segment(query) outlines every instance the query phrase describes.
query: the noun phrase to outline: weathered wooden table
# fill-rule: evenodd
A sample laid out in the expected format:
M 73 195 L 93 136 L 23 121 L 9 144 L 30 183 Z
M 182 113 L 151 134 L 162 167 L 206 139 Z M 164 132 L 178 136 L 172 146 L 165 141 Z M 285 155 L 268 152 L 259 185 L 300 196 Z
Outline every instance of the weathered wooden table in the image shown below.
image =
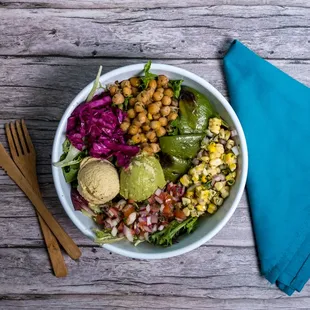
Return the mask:
M 209 242 L 188 254 L 174 258 L 157 261 L 141 261 L 116 255 L 97 247 L 79 232 L 64 212 L 57 198 L 52 179 L 50 161 L 53 138 L 59 121 L 66 107 L 80 89 L 93 80 L 99 65 L 103 65 L 105 72 L 127 64 L 143 62 L 148 59 L 181 67 L 202 76 L 227 96 L 222 70 L 222 56 L 234 37 L 238 38 L 262 56 L 306 85 L 310 85 L 310 2 L 306 0 L 291 1 L 227 0 L 202 0 L 164 1 L 158 0 L 100 1 L 22 0 L 18 1 L 1 0 L 0 7 L 0 140 L 7 146 L 2 124 L 18 118 L 25 118 L 38 153 L 38 170 L 40 183 L 45 201 L 51 211 L 82 249 L 83 256 L 77 263 L 66 257 L 69 274 L 67 278 L 58 279 L 53 276 L 36 217 L 32 206 L 17 187 L 0 170 L 0 309 L 114 309 L 118 308 L 141 309 L 310 309 L 310 284 L 306 285 L 303 291 L 289 298 L 260 276 L 257 261 L 247 202 L 244 196 L 233 217 L 220 233 Z

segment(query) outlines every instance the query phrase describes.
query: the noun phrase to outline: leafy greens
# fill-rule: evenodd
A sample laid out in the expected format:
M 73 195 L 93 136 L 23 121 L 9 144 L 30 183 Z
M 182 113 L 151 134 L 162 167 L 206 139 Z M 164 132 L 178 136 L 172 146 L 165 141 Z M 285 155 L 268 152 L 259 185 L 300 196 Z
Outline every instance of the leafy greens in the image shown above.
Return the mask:
M 151 60 L 150 60 L 145 64 L 144 68 L 143 73 L 144 71 L 144 76 L 141 77 L 142 83 L 142 88 L 145 89 L 146 89 L 150 81 L 157 77 L 157 75 L 150 72 L 151 64 Z
M 189 218 L 183 221 L 184 222 L 179 222 L 176 220 L 172 221 L 166 228 L 161 231 L 151 234 L 148 241 L 156 245 L 164 246 L 168 246 L 172 245 L 177 236 L 184 233 L 188 233 L 189 234 L 195 230 L 197 226 L 197 222 L 198 218 L 196 217 L 189 217 Z

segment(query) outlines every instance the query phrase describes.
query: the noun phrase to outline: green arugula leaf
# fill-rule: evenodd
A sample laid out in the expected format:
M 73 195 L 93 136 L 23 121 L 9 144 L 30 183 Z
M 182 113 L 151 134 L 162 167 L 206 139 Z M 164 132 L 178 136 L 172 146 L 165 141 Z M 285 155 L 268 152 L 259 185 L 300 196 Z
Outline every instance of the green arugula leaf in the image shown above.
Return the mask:
M 141 77 L 142 83 L 142 89 L 146 89 L 150 81 L 156 78 L 157 76 L 157 75 L 150 72 L 149 73 L 151 66 L 151 60 L 150 60 L 145 64 L 144 68 L 143 73 L 144 71 L 144 76 Z
M 180 95 L 181 90 L 181 86 L 184 81 L 185 80 L 170 80 L 168 84 L 168 86 L 172 88 L 174 93 L 174 97 L 178 99 Z
M 179 222 L 176 220 L 172 221 L 166 228 L 153 234 L 149 236 L 149 242 L 152 243 L 156 245 L 167 246 L 171 246 L 177 237 L 182 234 L 186 233 L 190 233 L 194 231 L 197 226 L 197 222 L 198 218 L 196 217 L 189 217 L 189 218 L 183 221 L 184 222 Z

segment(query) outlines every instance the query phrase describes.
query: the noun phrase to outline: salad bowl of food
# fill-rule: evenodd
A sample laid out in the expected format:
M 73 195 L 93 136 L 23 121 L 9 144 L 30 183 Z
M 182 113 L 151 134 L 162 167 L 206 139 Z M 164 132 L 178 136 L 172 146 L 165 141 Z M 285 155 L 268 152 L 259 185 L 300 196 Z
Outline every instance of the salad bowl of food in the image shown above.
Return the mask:
M 248 159 L 246 142 L 242 128 L 235 113 L 227 101 L 216 89 L 203 79 L 188 71 L 169 65 L 149 63 L 126 66 L 101 75 L 101 66 L 96 80 L 84 88 L 69 105 L 60 122 L 54 140 L 52 156 L 52 171 L 57 194 L 67 214 L 81 232 L 110 251 L 130 257 L 142 259 L 159 259 L 180 255 L 196 248 L 210 239 L 222 229 L 234 212 L 241 198 L 247 177 Z

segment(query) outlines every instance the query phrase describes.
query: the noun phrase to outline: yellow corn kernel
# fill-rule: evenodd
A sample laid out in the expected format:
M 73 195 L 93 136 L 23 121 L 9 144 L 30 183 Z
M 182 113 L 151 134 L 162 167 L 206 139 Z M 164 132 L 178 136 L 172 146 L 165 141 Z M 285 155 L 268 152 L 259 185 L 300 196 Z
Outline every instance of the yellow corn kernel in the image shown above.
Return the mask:
M 189 205 L 191 203 L 191 199 L 184 197 L 182 197 L 182 204 L 185 205 Z
M 189 176 L 186 174 L 184 175 L 180 178 L 180 181 L 182 185 L 188 187 L 191 182 Z
M 190 214 L 190 211 L 188 207 L 187 207 L 183 209 L 184 214 L 187 216 L 191 215 Z
M 192 198 L 194 199 L 191 199 L 191 204 L 194 206 L 198 204 L 196 203 L 198 203 L 196 199 Z
M 216 182 L 214 185 L 215 189 L 218 191 L 219 191 L 224 187 L 226 182 L 224 181 L 222 182 Z
M 237 166 L 234 162 L 233 164 L 230 164 L 228 165 L 230 170 L 233 171 L 235 171 Z
M 221 156 L 222 155 L 218 152 L 212 152 L 214 153 L 210 153 L 209 158 L 210 156 L 210 160 L 217 159 L 215 158 L 220 158 Z
M 234 180 L 236 177 L 236 172 L 232 172 L 230 173 L 226 176 L 226 180 L 229 181 L 230 180 Z
M 225 154 L 224 158 L 224 162 L 229 165 L 230 164 L 236 163 L 236 157 L 233 153 L 229 152 L 231 153 Z
M 198 215 L 197 210 L 193 209 L 192 211 L 191 209 L 191 216 L 194 217 L 198 217 Z
M 207 178 L 204 174 L 201 178 L 201 182 L 204 183 L 206 183 L 207 182 Z
M 192 198 L 194 196 L 194 192 L 192 191 L 187 191 L 185 195 L 187 198 Z
M 223 165 L 223 161 L 219 158 L 215 158 L 217 159 L 210 160 L 210 166 L 215 167 L 217 167 L 221 165 L 222 163 Z
M 218 143 L 217 145 L 216 143 L 216 152 L 222 154 L 224 153 L 224 146 L 222 144 Z
M 226 144 L 226 147 L 229 151 L 235 144 L 234 140 L 230 139 L 229 139 Z
M 147 115 L 149 120 L 152 120 L 153 118 L 152 114 L 148 113 L 148 115 Z
M 196 172 L 198 173 L 202 172 L 205 167 L 205 163 L 200 163 L 200 164 L 196 166 Z
M 220 191 L 222 198 L 224 198 L 224 199 L 228 197 L 229 195 L 229 188 L 228 186 L 224 186 Z
M 208 163 L 210 159 L 208 156 L 203 156 L 199 159 L 202 161 L 206 163 Z
M 199 176 L 198 175 L 194 175 L 192 178 L 192 180 L 194 183 L 198 183 L 199 181 Z
M 216 152 L 216 143 L 215 142 L 211 142 L 208 146 L 208 150 L 210 153 L 215 152 Z
M 212 214 L 216 212 L 217 210 L 217 206 L 215 204 L 211 203 L 208 205 L 207 212 L 211 214 Z
M 186 207 L 190 210 L 193 210 L 195 208 L 193 204 L 190 204 Z
M 195 191 L 196 195 L 200 195 L 199 194 L 203 188 L 202 186 L 197 186 L 195 189 Z
M 206 210 L 206 206 L 204 205 L 198 204 L 196 207 L 197 210 L 201 212 L 204 212 Z
M 208 128 L 212 133 L 219 134 L 220 129 L 222 121 L 220 120 L 222 119 L 216 118 L 212 118 L 209 120 L 209 124 Z

